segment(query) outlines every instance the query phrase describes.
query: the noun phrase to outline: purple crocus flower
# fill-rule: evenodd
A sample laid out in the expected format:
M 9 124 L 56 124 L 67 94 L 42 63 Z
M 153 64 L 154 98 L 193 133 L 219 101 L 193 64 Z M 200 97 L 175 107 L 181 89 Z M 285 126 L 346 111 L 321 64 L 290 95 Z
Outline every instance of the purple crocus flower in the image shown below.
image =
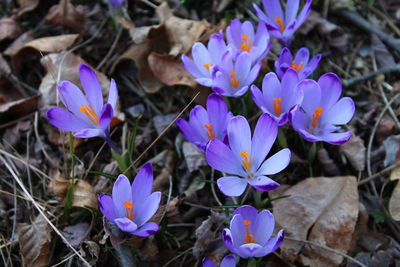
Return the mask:
M 222 233 L 222 238 L 228 250 L 238 255 L 242 258 L 257 257 L 262 257 L 273 252 L 280 247 L 284 239 L 284 232 L 282 228 L 275 237 L 271 238 L 275 224 L 274 216 L 267 210 L 262 210 L 259 214 L 254 207 L 246 205 L 238 208 L 233 212 L 233 216 L 230 223 L 230 229 L 225 228 Z
M 182 55 L 182 61 L 185 68 L 192 76 L 194 76 L 196 81 L 200 84 L 207 87 L 211 87 L 212 85 L 211 72 L 213 68 L 221 63 L 222 57 L 227 50 L 227 47 L 223 38 L 222 34 L 212 34 L 206 48 L 202 43 L 198 42 L 195 43 L 192 48 L 192 52 L 193 60 L 186 56 L 187 55 Z
M 279 60 L 275 61 L 275 69 L 277 74 L 279 78 L 282 78 L 285 72 L 290 68 L 295 70 L 298 73 L 300 81 L 306 78 L 317 68 L 322 56 L 321 54 L 318 54 L 309 61 L 310 54 L 308 48 L 304 47 L 299 50 L 296 55 L 294 59 L 290 50 L 286 47 L 282 49 Z
M 353 100 L 348 97 L 339 98 L 342 92 L 342 87 L 339 79 L 337 75 L 333 73 L 327 73 L 320 77 L 318 83 L 313 80 L 304 80 L 299 83 L 298 87 L 304 91 L 304 98 L 301 107 L 293 110 L 290 114 L 291 123 L 294 129 L 305 139 L 311 142 L 324 141 L 336 145 L 342 144 L 349 140 L 352 135 L 351 131 L 337 133 L 336 131 L 342 128 L 336 125 L 343 125 L 350 121 L 355 111 L 355 106 Z
M 207 110 L 202 106 L 198 105 L 193 108 L 190 113 L 189 123 L 183 119 L 179 118 L 176 122 L 183 136 L 198 147 L 201 151 L 205 152 L 207 143 L 212 139 L 217 139 L 227 143 L 226 136 L 227 123 L 231 117 L 233 117 L 232 113 L 228 111 L 227 106 L 223 98 L 212 92 L 208 97 L 206 105 L 207 105 Z
M 241 23 L 239 19 L 234 19 L 231 23 L 227 28 L 226 32 L 228 44 L 233 48 L 235 56 L 239 54 L 243 51 L 248 52 L 251 58 L 252 64 L 253 64 L 261 60 L 268 54 L 270 47 L 270 41 L 268 32 L 266 26 L 264 22 L 260 22 L 257 29 L 256 33 L 254 32 L 254 28 L 251 22 L 247 21 Z
M 114 8 L 118 9 L 122 7 L 125 1 L 126 0 L 109 0 L 109 2 Z
M 80 80 L 84 90 L 85 94 L 74 84 L 68 81 L 61 81 L 58 85 L 60 99 L 64 105 L 68 110 L 57 107 L 50 108 L 47 112 L 47 117 L 53 125 L 62 130 L 75 132 L 74 136 L 80 138 L 99 137 L 103 138 L 113 147 L 109 137 L 109 130 L 118 98 L 118 93 L 115 81 L 111 78 L 108 100 L 106 104 L 103 104 L 103 99 L 101 86 L 95 72 L 87 65 L 81 64 L 79 69 L 80 75 Z
M 294 33 L 304 22 L 310 13 L 311 9 L 312 0 L 307 0 L 303 8 L 297 17 L 297 13 L 299 9 L 299 4 L 300 0 L 287 0 L 285 15 L 283 12 L 282 7 L 279 0 L 261 0 L 264 7 L 265 13 L 254 3 L 253 4 L 256 13 L 260 20 L 265 22 L 268 30 L 270 34 L 280 40 L 285 46 L 289 46 Z
M 303 97 L 303 92 L 297 86 L 299 79 L 296 71 L 289 68 L 283 76 L 282 82 L 281 83 L 275 73 L 271 72 L 264 76 L 262 87 L 262 91 L 256 86 L 252 84 L 251 90 L 251 94 L 254 101 L 263 113 L 269 114 L 277 123 L 279 127 L 285 124 L 289 121 L 289 112 L 297 105 L 301 104 Z
M 252 62 L 250 54 L 247 52 L 241 52 L 237 57 L 235 61 L 234 59 L 233 52 L 228 50 L 223 56 L 221 64 L 215 67 L 212 72 L 212 77 L 213 83 L 212 88 L 215 92 L 224 96 L 239 97 L 246 93 L 248 89 L 251 84 L 256 78 L 260 70 L 261 66 L 261 61 L 259 61 L 252 67 Z
M 290 150 L 286 148 L 280 151 L 265 161 L 264 160 L 271 148 L 277 136 L 278 127 L 275 121 L 267 114 L 262 114 L 258 121 L 252 138 L 249 124 L 243 116 L 237 116 L 230 119 L 227 129 L 229 147 L 218 139 L 214 139 L 209 142 L 206 149 L 206 158 L 209 165 L 216 170 L 234 175 L 220 178 L 216 181 L 221 192 L 228 196 L 240 196 L 249 184 L 258 190 L 265 191 L 269 191 L 279 187 L 279 184 L 266 176 L 278 173 L 288 165 L 290 161 Z
M 159 227 L 155 222 L 148 222 L 149 219 L 155 214 L 159 207 L 161 196 L 161 192 L 155 192 L 151 193 L 153 182 L 153 171 L 151 163 L 148 162 L 139 170 L 131 186 L 127 176 L 120 174 L 114 185 L 112 192 L 112 198 L 107 195 L 100 195 L 98 198 L 99 206 L 100 210 L 107 219 L 117 225 L 122 231 L 138 236 L 147 237 L 145 236 L 153 235 L 158 231 Z
M 236 261 L 234 256 L 232 255 L 228 255 L 224 257 L 219 266 L 222 267 L 235 267 L 236 265 Z M 217 264 L 210 259 L 206 257 L 207 258 L 203 258 L 202 263 L 203 267 L 217 267 Z

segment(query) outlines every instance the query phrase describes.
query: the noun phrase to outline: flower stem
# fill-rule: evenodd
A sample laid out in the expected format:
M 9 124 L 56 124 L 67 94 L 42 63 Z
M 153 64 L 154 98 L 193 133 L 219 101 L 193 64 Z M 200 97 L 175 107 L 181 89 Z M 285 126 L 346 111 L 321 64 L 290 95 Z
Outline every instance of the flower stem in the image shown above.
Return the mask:
M 278 142 L 280 147 L 282 148 L 286 148 L 288 147 L 287 140 L 285 134 L 280 126 L 278 129 Z
M 75 169 L 74 167 L 75 163 L 74 146 L 73 137 L 71 132 L 68 132 L 69 144 L 69 152 L 71 159 L 71 176 L 72 184 L 74 184 L 75 174 Z
M 110 148 L 115 152 L 120 155 L 122 154 L 120 152 L 111 139 L 109 135 L 108 135 L 104 138 Z
M 256 208 L 260 209 L 261 207 L 262 209 L 262 199 L 261 197 L 263 192 L 259 190 L 254 190 L 253 192 L 253 196 L 255 203 Z
M 124 243 L 120 243 L 116 242 L 113 246 L 115 250 L 119 260 L 120 264 L 120 266 L 125 267 L 135 267 L 136 265 L 132 255 L 131 247 L 123 244 Z M 115 224 L 111 223 L 110 224 L 110 228 L 112 235 L 114 235 L 118 238 L 122 239 L 124 238 L 124 234 Z
M 250 258 L 248 262 L 247 267 L 256 267 L 258 266 L 258 262 L 257 262 L 256 258 Z

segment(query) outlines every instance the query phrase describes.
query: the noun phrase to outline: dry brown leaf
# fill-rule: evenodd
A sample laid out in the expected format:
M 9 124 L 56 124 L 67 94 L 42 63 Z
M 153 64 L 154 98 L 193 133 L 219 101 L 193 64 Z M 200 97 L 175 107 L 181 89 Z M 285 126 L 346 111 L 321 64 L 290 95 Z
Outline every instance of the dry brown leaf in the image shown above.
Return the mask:
M 397 221 L 400 221 L 400 182 L 398 181 L 393 191 L 389 201 L 389 211 L 393 219 Z M 391 171 L 390 178 L 391 182 L 392 181 L 400 180 L 400 168 L 396 168 Z
M 354 169 L 358 171 L 363 171 L 365 168 L 365 161 L 366 149 L 364 143 L 364 142 L 359 136 L 353 135 L 349 141 L 339 147 L 342 152 L 344 153 L 349 160 Z
M 11 56 L 15 55 L 25 44 L 33 40 L 32 33 L 31 31 L 27 31 L 21 35 L 10 45 L 7 48 L 4 52 L 4 55 Z
M 7 76 L 11 74 L 11 69 L 8 63 L 4 58 L 1 53 L 0 56 L 0 77 L 1 75 L 5 75 Z
M 289 198 L 280 199 L 273 202 L 275 219 L 279 229 L 281 228 L 285 229 L 285 235 L 292 238 L 312 241 L 339 251 L 346 254 L 350 247 L 353 234 L 359 211 L 359 204 L 356 178 L 352 176 L 330 177 L 308 178 L 293 186 L 283 191 L 281 195 L 290 195 Z M 343 257 L 339 255 L 325 251 L 314 246 L 305 246 L 300 242 L 285 240 L 281 248 L 283 257 L 291 261 L 300 260 L 304 265 L 315 266 L 337 266 L 343 261 Z
M 0 42 L 6 39 L 13 39 L 20 35 L 22 32 L 22 30 L 18 22 L 13 18 L 8 17 L 4 17 L 0 19 Z
M 41 215 L 38 215 L 31 224 L 22 223 L 18 225 L 18 229 L 20 252 L 24 265 L 24 266 L 41 267 L 48 266 L 51 254 L 51 245 L 52 241 L 51 234 L 51 227 Z
M 182 146 L 182 150 L 186 163 L 189 172 L 192 172 L 199 169 L 200 166 L 207 166 L 207 163 L 204 156 L 204 153 L 198 149 L 195 145 L 189 142 L 184 142 Z
M 193 78 L 184 68 L 181 62 L 169 56 L 160 55 L 154 52 L 149 55 L 148 59 L 148 63 L 152 72 L 157 79 L 163 83 L 169 86 L 178 85 L 186 85 L 190 87 L 195 87 L 196 83 Z
M 38 103 L 40 95 L 36 95 L 31 97 L 20 99 L 2 104 L 0 104 L 0 124 L 8 122 L 14 120 L 18 119 L 33 112 L 37 110 Z
M 58 4 L 51 7 L 45 19 L 47 23 L 64 26 L 76 32 L 80 33 L 84 33 L 85 29 L 85 23 L 84 16 L 79 12 L 76 9 L 70 2 L 69 0 L 61 0 Z
M 41 0 L 17 0 L 17 1 L 20 6 L 20 7 L 17 12 L 17 15 L 20 16 L 25 13 L 33 10 L 37 7 L 40 1 Z
M 73 195 L 72 207 L 80 207 L 84 208 L 87 206 L 97 208 L 98 204 L 96 195 L 93 188 L 87 181 L 79 179 L 75 179 L 75 184 L 74 188 Z M 60 202 L 64 202 L 68 187 L 70 186 L 72 180 L 68 180 L 61 176 L 61 173 L 57 170 L 52 170 L 51 177 L 53 178 L 50 182 L 48 186 L 50 192 L 58 198 Z

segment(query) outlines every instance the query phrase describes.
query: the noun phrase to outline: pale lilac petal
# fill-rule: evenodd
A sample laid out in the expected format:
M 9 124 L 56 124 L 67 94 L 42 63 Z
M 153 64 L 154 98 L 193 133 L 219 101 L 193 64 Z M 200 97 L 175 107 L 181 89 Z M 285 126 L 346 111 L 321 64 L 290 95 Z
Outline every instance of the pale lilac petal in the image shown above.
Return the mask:
M 253 165 L 256 170 L 262 163 L 269 152 L 277 136 L 278 127 L 275 121 L 267 114 L 262 114 L 259 119 L 256 126 L 251 143 L 251 156 Z
M 195 43 L 192 48 L 192 55 L 195 63 L 198 67 L 200 71 L 201 71 L 203 75 L 201 76 L 208 76 L 209 72 L 205 67 L 202 67 L 206 64 L 209 64 L 213 62 L 206 47 L 201 43 Z
M 235 267 L 236 265 L 236 261 L 234 256 L 232 255 L 228 255 L 224 257 L 220 265 L 220 267 Z
M 116 105 L 117 107 L 118 97 L 118 89 L 116 83 L 114 79 L 111 79 L 111 81 L 109 91 L 108 99 L 107 103 L 109 103 L 115 111 Z
M 189 141 L 193 143 L 199 142 L 202 138 L 194 129 L 188 122 L 183 119 L 179 118 L 176 122 L 176 123 L 180 130 L 182 135 Z M 205 152 L 205 150 L 202 151 Z
M 341 99 L 335 104 L 332 107 L 326 114 L 324 120 L 324 122 L 329 122 L 329 124 L 340 125 L 345 124 L 350 121 L 353 116 L 355 111 L 355 107 L 354 102 L 351 98 L 347 97 L 345 97 Z
M 274 24 L 273 20 L 272 20 L 268 17 L 266 15 L 255 3 L 253 3 L 253 7 L 257 16 L 262 21 L 266 23 L 273 24 Z
M 204 75 L 204 73 L 203 72 L 199 70 L 198 66 L 196 65 L 194 61 L 185 55 L 182 55 L 181 59 L 183 64 L 185 68 L 190 74 L 196 78 L 203 77 Z
M 284 17 L 281 5 L 279 0 L 262 0 L 263 5 L 266 12 L 268 16 L 269 17 L 273 20 L 277 17 L 281 18 L 284 22 Z
M 338 100 L 342 92 L 342 88 L 341 83 L 339 78 L 336 74 L 332 73 L 329 73 L 322 75 L 318 81 L 318 83 L 321 89 L 321 105 L 324 109 L 325 110 L 329 110 Z
M 317 107 L 320 107 L 321 100 L 320 99 L 322 98 L 321 93 L 322 95 L 321 90 L 319 86 L 314 80 L 309 80 L 308 79 L 301 81 L 297 86 L 297 90 L 301 90 L 304 92 L 304 96 L 303 101 L 301 106 L 308 115 L 308 116 L 312 116 L 312 115 Z
M 248 75 L 244 83 L 244 85 L 248 86 L 249 85 L 254 82 L 254 81 L 257 77 L 261 68 L 262 64 L 262 62 L 260 61 L 253 66 L 248 74 Z M 247 92 L 247 89 L 246 90 Z
M 241 89 L 234 93 L 233 97 L 237 97 L 236 98 L 241 96 L 247 92 L 248 88 L 248 86 L 245 86 L 241 88 Z
M 232 214 L 232 216 L 239 214 L 243 217 L 244 220 L 248 220 L 252 222 L 255 222 L 258 215 L 258 213 L 257 209 L 252 206 L 248 205 L 244 205 L 242 206 L 237 208 Z
M 161 196 L 161 192 L 154 192 L 149 196 L 145 199 L 141 199 L 143 200 L 139 203 L 136 203 L 135 207 L 137 211 L 135 214 L 134 221 L 139 227 L 146 223 L 149 219 L 151 219 L 158 209 L 160 204 Z
M 86 138 L 99 137 L 104 138 L 106 137 L 106 133 L 104 129 L 90 128 L 85 128 L 87 129 L 83 129 L 77 132 L 72 136 L 80 138 Z
M 251 67 L 251 60 L 249 54 L 246 52 L 242 52 L 239 56 L 235 64 L 235 79 L 237 79 L 237 77 L 240 77 L 241 79 L 239 83 L 239 87 L 245 86 L 249 84 L 244 83 L 247 79 L 247 77 L 250 71 Z
M 208 117 L 212 125 L 211 125 L 214 132 L 217 138 L 221 140 L 223 132 L 226 131 L 226 118 L 228 111 L 228 109 L 224 99 L 216 94 L 213 93 L 208 96 L 206 105 L 207 107 L 207 111 Z
M 202 263 L 202 267 L 218 267 L 217 264 L 216 264 L 210 259 L 206 257 L 204 259 L 203 257 Z
M 240 48 L 240 44 L 242 40 L 241 37 L 241 23 L 239 19 L 233 19 L 230 24 L 229 27 L 230 38 L 232 39 L 231 41 L 235 47 Z M 227 31 L 228 33 L 228 30 Z
M 128 201 L 132 201 L 132 194 L 130 182 L 126 176 L 121 174 L 115 182 L 113 187 L 112 194 L 112 198 L 117 211 L 118 216 L 121 217 L 125 217 L 126 215 L 126 206 L 123 204 Z
M 299 104 L 301 103 L 302 99 L 297 99 L 298 95 L 298 94 L 294 93 L 300 90 L 296 87 L 299 81 L 298 75 L 296 71 L 292 69 L 288 69 L 284 75 L 283 76 L 281 84 L 281 88 L 282 102 L 281 111 L 284 112 L 288 112 L 294 105 Z
M 194 129 L 202 138 L 203 141 L 208 141 L 207 133 L 207 129 L 204 125 L 208 125 L 210 121 L 209 120 L 208 114 L 206 110 L 203 106 L 197 105 L 191 110 L 189 117 L 190 117 L 189 122 L 189 123 Z
M 271 35 L 278 39 L 282 39 L 283 37 L 282 33 L 278 27 L 272 24 L 269 24 L 267 21 L 266 23 L 267 29 L 270 35 Z
M 99 125 L 101 128 L 105 128 L 109 127 L 110 124 L 112 120 L 114 112 L 112 107 L 111 104 L 108 103 L 103 106 L 103 107 L 100 114 L 101 114 L 99 121 Z
M 245 190 L 247 186 L 247 182 L 246 179 L 237 177 L 238 176 L 228 176 L 220 178 L 217 180 L 217 184 L 222 193 L 227 196 L 238 196 L 242 195 Z
M 275 222 L 274 217 L 270 211 L 266 210 L 262 210 L 258 215 L 256 220 L 253 225 L 252 229 L 251 229 L 257 243 L 263 246 L 267 243 L 271 236 L 273 232 L 275 226 Z
M 84 120 L 92 124 L 85 114 L 80 111 L 81 107 L 89 104 L 89 103 L 84 95 L 80 89 L 74 84 L 68 81 L 61 81 L 58 85 L 59 95 L 60 93 L 60 99 L 65 106 L 75 115 Z
M 232 218 L 230 224 L 230 229 L 232 237 L 232 241 L 234 246 L 237 247 L 245 243 L 245 236 L 246 232 L 245 230 L 244 219 L 242 215 L 240 214 L 232 214 Z
M 305 47 L 301 47 L 303 48 L 299 49 L 294 60 L 297 66 L 303 62 L 304 65 L 302 66 L 306 66 L 308 63 L 310 55 L 309 50 L 309 49 Z
M 296 29 L 300 27 L 304 22 L 309 15 L 311 11 L 311 8 L 312 0 L 306 0 L 306 2 L 303 8 L 297 17 L 297 22 Z
M 99 208 L 102 213 L 108 220 L 112 222 L 117 218 L 119 217 L 116 210 L 114 203 L 111 197 L 103 194 L 98 197 L 98 200 Z
M 151 193 L 152 189 L 153 181 L 153 170 L 151 162 L 146 162 L 136 175 L 134 181 L 133 179 L 132 187 L 129 183 L 128 189 L 126 189 L 129 193 L 133 203 L 133 206 L 136 207 L 142 204 L 147 198 Z M 123 185 L 127 185 L 126 183 Z
M 277 173 L 281 171 L 287 167 L 290 162 L 291 154 L 290 150 L 287 148 L 281 150 L 266 160 L 257 171 L 258 176 L 259 175 L 272 175 Z
M 306 78 L 312 73 L 313 73 L 318 66 L 320 61 L 322 57 L 322 55 L 320 54 L 318 54 L 312 58 L 306 67 L 302 69 L 303 70 L 299 73 L 299 77 L 300 79 L 304 79 Z
M 260 253 L 257 253 L 263 249 L 262 246 L 256 243 L 247 243 L 249 244 L 244 244 L 240 246 L 237 250 L 237 254 L 242 258 L 249 258 L 259 254 Z
M 55 108 L 51 108 L 47 111 L 46 115 L 49 121 L 56 127 L 62 130 L 74 132 L 79 131 L 82 129 L 91 127 L 92 126 L 85 121 L 84 121 L 65 109 L 54 107 Z
M 273 252 L 279 248 L 282 244 L 284 240 L 284 229 L 280 230 L 276 236 L 271 239 L 265 244 L 263 249 L 264 251 L 263 255 L 261 256 L 264 256 Z
M 286 28 L 284 32 L 283 32 L 281 37 L 279 38 L 283 44 L 284 45 L 286 46 L 290 46 L 291 40 L 297 28 L 297 21 L 295 20 L 293 20 Z
M 321 140 L 329 143 L 333 145 L 340 145 L 345 143 L 350 139 L 352 135 L 352 131 L 347 131 L 349 132 L 335 133 L 327 133 L 320 136 Z
M 299 0 L 288 0 L 286 6 L 285 18 L 287 23 L 289 23 L 296 17 L 299 7 Z
M 241 161 L 238 158 L 229 148 L 229 147 L 219 140 L 217 139 L 213 139 L 208 143 L 205 154 L 208 164 L 213 168 L 220 171 L 231 174 L 236 174 L 240 176 L 245 176 L 246 174 L 243 169 Z
M 208 49 L 210 57 L 213 61 L 213 63 L 218 64 L 220 64 L 221 59 L 223 54 L 226 52 L 227 48 L 224 40 L 222 35 L 218 34 L 215 34 L 211 35 L 208 45 Z
M 80 75 L 80 80 L 85 93 L 88 100 L 91 105 L 96 113 L 99 114 L 103 106 L 103 99 L 101 86 L 96 74 L 89 66 L 85 64 L 81 64 L 79 69 Z
M 231 232 L 229 229 L 225 228 L 222 232 L 222 240 L 223 240 L 225 245 L 229 251 L 236 254 L 237 250 L 234 246 L 233 244 L 233 240 Z
M 137 227 L 137 225 L 132 221 L 125 217 L 121 218 L 118 218 L 114 220 L 114 222 L 121 230 L 125 232 L 132 233 L 136 231 Z
M 242 35 L 243 33 L 247 35 L 250 39 L 252 43 L 254 43 L 255 35 L 253 24 L 249 21 L 244 21 L 241 26 L 241 31 Z
M 250 89 L 251 95 L 253 100 L 259 108 L 264 113 L 268 112 L 264 98 L 264 97 L 261 91 L 257 86 L 253 85 L 252 85 Z
M 230 148 L 235 156 L 235 158 L 241 158 L 240 154 L 245 151 L 251 156 L 251 132 L 250 127 L 246 119 L 242 116 L 236 116 L 231 119 L 228 124 L 227 130 Z
M 274 113 L 273 103 L 273 99 L 277 97 L 281 97 L 281 85 L 279 80 L 275 73 L 271 72 L 267 74 L 264 77 L 262 84 L 262 88 L 266 106 L 267 110 Z
M 202 85 L 206 87 L 210 87 L 214 84 L 213 83 L 212 79 L 208 78 L 198 78 L 194 80 L 201 85 Z
M 265 176 L 257 176 L 252 179 L 248 179 L 248 183 L 256 189 L 261 191 L 265 191 L 266 192 L 274 190 L 280 186 L 280 184 L 269 178 Z
M 132 234 L 137 236 L 146 237 L 152 235 L 153 235 L 159 230 L 159 226 L 157 223 L 153 222 L 149 222 L 143 225 L 138 229 L 136 231 L 132 232 Z

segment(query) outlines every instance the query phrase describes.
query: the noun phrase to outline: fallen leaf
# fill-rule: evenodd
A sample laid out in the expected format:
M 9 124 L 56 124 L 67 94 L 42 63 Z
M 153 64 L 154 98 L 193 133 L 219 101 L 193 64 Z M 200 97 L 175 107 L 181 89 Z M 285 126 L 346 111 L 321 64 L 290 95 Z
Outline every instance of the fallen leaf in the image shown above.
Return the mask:
M 178 85 L 186 85 L 190 87 L 195 87 L 197 84 L 193 78 L 185 69 L 182 64 L 180 60 L 179 61 L 169 56 L 161 55 L 154 52 L 149 55 L 148 59 L 148 63 L 151 70 L 156 78 L 163 83 L 169 86 Z
M 350 247 L 352 237 L 359 212 L 359 203 L 356 177 L 350 176 L 339 176 L 337 177 L 328 177 L 308 178 L 295 185 L 290 187 L 282 192 L 282 195 L 290 195 L 289 198 L 280 199 L 273 202 L 273 211 L 278 229 L 283 228 L 287 237 L 315 242 L 347 254 Z M 338 266 L 343 260 L 342 256 L 320 249 L 314 246 L 305 246 L 300 242 L 286 240 L 281 247 L 282 256 L 290 261 L 300 260 L 303 265 L 316 266 Z
M 90 226 L 88 223 L 79 223 L 77 224 L 65 227 L 62 232 L 64 236 L 71 245 L 75 248 L 77 248 L 85 238 L 87 238 L 88 231 Z
M 391 53 L 387 48 L 385 45 L 376 34 L 371 34 L 371 45 L 374 51 L 376 60 L 377 60 L 378 66 L 380 68 L 391 67 L 395 65 L 396 63 Z
M 164 162 L 165 162 L 164 166 L 161 171 L 160 174 L 155 177 L 153 187 L 153 191 L 162 191 L 166 189 L 169 183 L 169 176 L 171 176 L 175 166 L 175 159 L 174 152 L 173 152 L 169 150 L 165 150 Z
M 184 142 L 182 146 L 182 149 L 183 153 L 189 172 L 192 172 L 196 170 L 201 166 L 207 166 L 207 163 L 204 156 L 204 153 L 199 150 L 195 145 L 189 142 Z
M 384 166 L 387 167 L 393 164 L 400 159 L 400 152 L 399 154 L 400 146 L 400 135 L 394 135 L 387 138 L 383 141 L 383 146 L 385 150 L 385 153 Z
M 39 4 L 40 0 L 17 0 L 17 1 L 20 6 L 20 7 L 17 12 L 17 15 L 20 16 L 25 13 L 34 10 Z
M 358 171 L 363 171 L 365 168 L 365 161 L 366 149 L 364 143 L 364 142 L 360 137 L 353 134 L 353 135 L 349 141 L 339 147 L 340 149 L 346 156 L 349 160 L 354 169 Z
M 81 243 L 80 249 L 79 252 L 82 256 L 84 258 L 89 262 L 91 266 L 95 266 L 97 261 L 99 257 L 100 248 L 98 244 L 96 242 L 92 241 L 88 240 L 90 241 L 85 241 Z
M 32 113 L 37 110 L 38 103 L 40 95 L 38 95 L 30 97 L 16 100 L 2 104 L 0 104 L 0 124 L 1 124 L 14 120 L 18 119 L 31 113 Z
M 7 76 L 11 74 L 11 69 L 8 63 L 0 53 L 0 74 Z
M 51 229 L 49 225 L 44 218 L 39 214 L 30 225 L 25 223 L 18 225 L 18 229 L 20 252 L 21 253 L 24 266 L 41 267 L 48 266 L 51 255 L 51 247 L 52 240 L 51 233 Z
M 32 32 L 31 31 L 27 31 L 21 35 L 10 45 L 7 48 L 4 52 L 4 55 L 11 56 L 15 55 L 25 44 L 33 40 Z
M 93 188 L 87 181 L 80 179 L 75 179 L 75 183 L 73 192 L 73 196 L 72 207 L 80 207 L 85 208 L 86 206 L 94 208 L 97 208 L 98 206 L 97 198 Z M 51 175 L 52 179 L 48 185 L 49 191 L 57 197 L 62 204 L 65 200 L 68 187 L 71 185 L 72 180 L 68 180 L 61 176 L 60 170 L 53 169 Z
M 322 147 L 318 149 L 317 154 L 318 161 L 320 162 L 323 169 L 328 175 L 339 175 L 340 173 L 340 171 L 337 165 L 334 160 L 330 158 L 328 151 L 324 148 Z
M 69 0 L 61 0 L 58 4 L 51 7 L 45 19 L 47 23 L 64 26 L 76 32 L 81 34 L 85 32 L 85 20 L 83 15 L 79 12 L 76 9 L 70 2 Z
M 14 18 L 10 17 L 4 17 L 0 19 L 0 42 L 6 39 L 13 39 L 20 35 L 22 32 L 22 30 L 19 24 Z
M 158 115 L 154 116 L 153 121 L 154 126 L 158 134 L 159 134 L 175 119 L 178 114 L 179 113 L 170 113 L 172 114 L 162 115 Z
M 394 220 L 399 221 L 400 221 L 400 182 L 398 181 L 395 187 L 392 192 L 392 194 L 390 198 L 388 208 L 389 208 L 389 212 Z M 391 171 L 390 178 L 391 181 L 400 180 L 400 168 L 396 168 Z

